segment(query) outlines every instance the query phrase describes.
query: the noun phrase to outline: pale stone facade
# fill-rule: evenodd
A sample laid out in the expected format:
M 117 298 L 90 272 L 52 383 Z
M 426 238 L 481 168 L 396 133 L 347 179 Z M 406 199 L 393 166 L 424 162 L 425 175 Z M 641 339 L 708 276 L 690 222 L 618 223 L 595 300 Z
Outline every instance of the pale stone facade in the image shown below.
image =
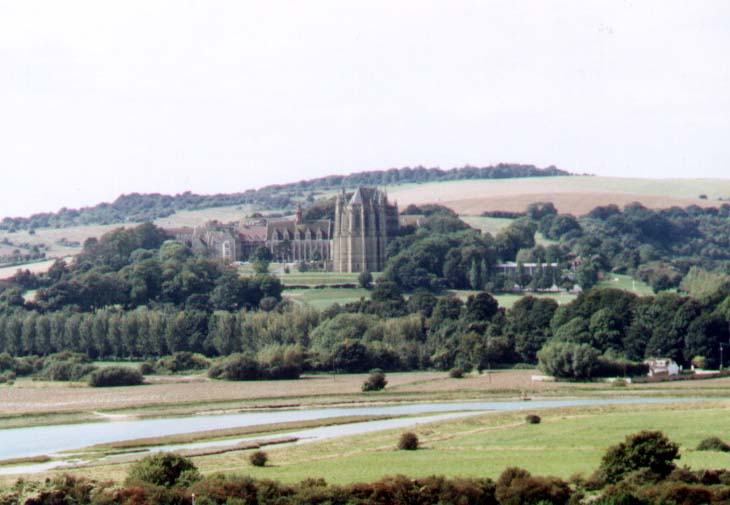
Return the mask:
M 337 197 L 334 224 L 330 219 L 304 220 L 301 207 L 297 207 L 296 219 L 266 220 L 226 225 L 212 222 L 200 227 L 170 230 L 180 242 L 184 243 L 195 252 L 208 254 L 229 261 L 246 260 L 257 247 L 268 247 L 277 262 L 323 262 L 327 270 L 338 272 L 381 272 L 385 265 L 385 253 L 388 240 L 398 233 L 399 221 L 397 204 L 390 204 L 384 191 L 373 188 L 359 187 L 349 200 L 343 189 Z M 419 224 L 418 220 L 412 220 L 405 224 Z M 409 218 L 419 218 L 419 216 L 405 216 Z
M 331 250 L 331 221 L 327 219 L 304 221 L 301 207 L 298 205 L 295 220 L 268 221 L 266 233 L 266 244 L 276 260 L 286 262 L 300 262 L 321 261 L 326 263 L 330 258 Z
M 375 272 L 383 270 L 385 263 L 385 254 L 388 238 L 393 236 L 398 231 L 398 206 L 389 204 L 385 192 L 372 188 L 359 187 L 348 201 L 344 190 L 337 196 L 334 228 L 332 236 L 332 252 L 331 269 L 336 272 L 359 272 L 366 271 Z

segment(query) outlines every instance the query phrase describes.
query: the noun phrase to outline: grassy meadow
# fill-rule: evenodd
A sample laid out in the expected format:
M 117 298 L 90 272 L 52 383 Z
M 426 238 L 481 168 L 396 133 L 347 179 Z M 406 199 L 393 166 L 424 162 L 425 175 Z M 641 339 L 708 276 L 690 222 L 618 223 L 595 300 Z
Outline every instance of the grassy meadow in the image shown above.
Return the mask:
M 668 408 L 667 404 L 592 406 L 538 409 L 516 412 L 480 414 L 452 420 L 420 423 L 412 429 L 419 437 L 421 448 L 416 451 L 397 451 L 395 446 L 402 429 L 394 429 L 303 444 L 265 447 L 270 463 L 264 468 L 251 467 L 247 459 L 251 450 L 230 450 L 195 456 L 191 460 L 206 474 L 221 472 L 292 482 L 323 476 L 330 483 L 370 481 L 389 475 L 402 474 L 412 477 L 434 475 L 496 478 L 508 466 L 519 466 L 539 475 L 555 475 L 566 479 L 577 474 L 588 476 L 599 466 L 601 458 L 607 448 L 622 441 L 625 436 L 641 430 L 660 430 L 682 447 L 680 463 L 693 469 L 730 467 L 730 453 L 700 452 L 693 450 L 703 438 L 713 435 L 728 439 L 727 417 L 730 412 L 730 401 L 723 400 L 676 404 Z M 63 470 L 64 473 L 82 472 L 92 478 L 122 480 L 126 474 L 129 462 L 111 464 L 97 463 L 79 470 Z M 526 424 L 524 418 L 527 413 L 537 413 L 542 419 L 541 424 Z M 28 476 L 33 479 L 43 479 L 61 471 Z
M 308 286 L 342 284 L 358 284 L 359 273 L 314 272 L 302 272 L 292 271 L 289 273 L 277 272 L 277 275 L 285 286 L 294 285 L 304 285 Z M 377 277 L 379 273 L 373 273 L 373 277 Z
M 289 289 L 283 292 L 284 297 L 296 302 L 309 305 L 318 310 L 326 309 L 335 303 L 344 304 L 354 302 L 370 296 L 370 291 L 360 288 L 325 288 L 321 289 Z
M 341 483 L 373 480 L 385 475 L 402 474 L 414 477 L 441 474 L 452 476 L 496 478 L 508 466 L 522 467 L 536 474 L 558 476 L 566 479 L 577 473 L 587 475 L 598 466 L 606 448 L 623 440 L 626 435 L 645 429 L 660 430 L 682 446 L 681 464 L 694 468 L 717 468 L 730 466 L 730 454 L 699 452 L 693 450 L 701 439 L 712 433 L 727 437 L 728 403 L 722 403 L 668 409 L 658 406 L 578 407 L 538 411 L 544 421 L 538 425 L 528 425 L 523 422 L 525 413 L 489 414 L 476 417 L 421 425 L 415 430 L 424 447 L 416 452 L 396 451 L 394 447 L 401 429 L 282 449 L 269 450 L 272 468 L 246 468 L 245 473 L 261 478 L 271 478 L 292 482 L 314 475 L 326 476 L 328 481 Z M 236 471 L 236 454 L 199 459 L 203 471 L 210 462 L 224 471 Z
M 524 422 L 525 412 L 491 414 L 420 425 L 415 430 L 424 448 L 414 452 L 394 450 L 401 429 L 326 441 L 313 444 L 268 450 L 272 467 L 240 469 L 242 458 L 235 453 L 200 458 L 196 463 L 205 471 L 209 468 L 292 482 L 316 475 L 325 476 L 329 482 L 341 483 L 375 480 L 385 475 L 403 474 L 413 477 L 440 474 L 451 476 L 496 478 L 507 466 L 519 466 L 539 475 L 555 475 L 566 479 L 577 473 L 588 476 L 598 466 L 606 448 L 622 441 L 626 435 L 642 430 L 660 430 L 683 447 L 680 464 L 695 468 L 725 468 L 730 466 L 730 453 L 698 452 L 693 450 L 702 438 L 712 435 L 728 438 L 727 417 L 730 412 L 730 402 L 715 402 L 668 408 L 664 405 L 589 407 L 535 410 L 542 418 L 541 424 L 529 425 Z

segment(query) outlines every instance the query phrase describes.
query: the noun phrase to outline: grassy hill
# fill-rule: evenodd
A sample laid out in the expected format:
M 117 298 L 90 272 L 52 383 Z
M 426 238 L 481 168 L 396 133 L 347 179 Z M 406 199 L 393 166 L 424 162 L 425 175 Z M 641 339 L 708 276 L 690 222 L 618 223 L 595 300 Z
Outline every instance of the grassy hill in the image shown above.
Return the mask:
M 73 256 L 79 253 L 85 240 L 92 237 L 98 237 L 121 226 L 135 226 L 142 223 L 127 223 L 125 224 L 95 225 L 76 226 L 61 228 L 42 228 L 30 233 L 26 230 L 11 232 L 4 230 L 0 230 L 0 241 L 6 239 L 14 244 L 44 245 L 47 257 L 52 259 Z M 253 212 L 249 206 L 241 205 L 235 205 L 208 209 L 179 211 L 168 217 L 158 219 L 153 222 L 161 227 L 170 228 L 201 225 L 212 220 L 224 222 L 236 221 Z M 54 261 L 42 261 L 20 266 L 37 273 L 47 270 Z M 0 267 L 0 279 L 8 277 L 15 273 L 19 266 Z M 0 243 L 0 255 L 9 253 L 18 247 L 14 245 L 5 245 Z
M 653 179 L 576 176 L 554 176 L 505 179 L 460 180 L 393 185 L 387 186 L 390 198 L 397 201 L 401 209 L 410 204 L 439 203 L 454 209 L 472 226 L 493 234 L 508 224 L 511 220 L 480 217 L 481 212 L 495 210 L 522 211 L 531 203 L 538 201 L 552 201 L 560 211 L 581 215 L 600 205 L 612 204 L 623 205 L 636 201 L 652 208 L 695 205 L 706 206 L 717 206 L 723 203 L 719 198 L 730 199 L 730 179 Z M 0 240 L 6 238 L 14 244 L 44 244 L 48 258 L 66 257 L 78 253 L 81 245 L 88 237 L 97 237 L 122 225 L 112 224 L 37 229 L 33 235 L 24 230 L 11 233 L 0 229 Z M 194 226 L 213 220 L 228 222 L 237 220 L 252 212 L 254 207 L 246 205 L 232 205 L 198 210 L 182 210 L 154 222 L 164 227 Z M 18 266 L 0 270 L 0 279 L 14 273 Z M 9 254 L 15 247 L 0 245 L 0 254 Z M 36 271 L 51 263 L 34 263 Z M 705 195 L 708 199 L 700 199 L 700 195 Z

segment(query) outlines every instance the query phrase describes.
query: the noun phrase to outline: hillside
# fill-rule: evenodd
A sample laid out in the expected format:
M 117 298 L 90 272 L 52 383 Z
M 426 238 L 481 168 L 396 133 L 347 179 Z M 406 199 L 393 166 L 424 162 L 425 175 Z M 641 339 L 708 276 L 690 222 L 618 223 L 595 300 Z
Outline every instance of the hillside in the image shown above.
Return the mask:
M 493 234 L 511 222 L 507 219 L 486 218 L 478 217 L 482 212 L 499 210 L 521 212 L 531 203 L 538 201 L 552 201 L 560 212 L 583 215 L 597 206 L 611 203 L 622 205 L 637 201 L 650 208 L 685 207 L 690 205 L 718 206 L 724 203 L 718 199 L 730 199 L 730 179 L 651 179 L 602 177 L 553 176 L 505 179 L 458 180 L 391 185 L 387 186 L 390 198 L 398 201 L 401 210 L 410 204 L 439 203 L 454 209 L 471 225 Z M 97 237 L 121 225 L 117 224 L 97 225 L 89 224 L 68 227 L 36 229 L 31 235 L 26 229 L 13 232 L 0 229 L 0 241 L 7 240 L 10 244 L 0 242 L 0 256 L 10 254 L 22 244 L 21 253 L 28 252 L 28 247 L 39 246 L 49 259 L 77 254 L 81 245 L 88 237 Z M 213 220 L 224 222 L 234 221 L 254 211 L 256 207 L 249 205 L 230 205 L 194 210 L 180 210 L 153 220 L 155 224 L 165 227 L 194 226 Z M 0 272 L 4 276 L 12 274 L 18 267 L 13 265 Z M 35 266 L 42 269 L 48 264 L 40 263 Z M 707 200 L 698 198 L 703 194 L 707 196 Z M 126 222 L 126 226 L 137 222 Z M 330 193 L 320 192 L 322 196 Z
M 382 186 L 394 184 L 419 183 L 439 181 L 567 176 L 572 174 L 552 166 L 541 168 L 531 165 L 502 163 L 497 165 L 482 167 L 467 166 L 448 169 L 417 167 L 394 168 L 386 170 L 376 170 L 316 178 L 233 193 L 204 195 L 187 192 L 175 195 L 133 193 L 119 196 L 114 202 L 76 209 L 63 208 L 57 212 L 45 212 L 26 217 L 4 217 L 0 222 L 0 230 L 16 231 L 24 229 L 61 228 L 90 224 L 103 225 L 119 223 L 145 222 L 170 216 L 177 212 L 240 205 L 248 205 L 267 210 L 293 207 L 298 202 L 310 201 L 323 192 L 359 186 Z
M 546 178 L 453 181 L 389 187 L 389 196 L 397 201 L 402 208 L 410 204 L 438 203 L 451 208 L 462 215 L 478 215 L 486 211 L 500 210 L 521 212 L 531 203 L 538 201 L 552 202 L 560 212 L 583 216 L 597 206 L 611 204 L 622 206 L 637 201 L 650 208 L 686 207 L 690 205 L 709 206 L 718 206 L 722 204 L 718 199 L 730 199 L 730 179 L 653 179 L 598 177 L 551 177 Z M 707 199 L 700 199 L 700 195 L 706 195 Z

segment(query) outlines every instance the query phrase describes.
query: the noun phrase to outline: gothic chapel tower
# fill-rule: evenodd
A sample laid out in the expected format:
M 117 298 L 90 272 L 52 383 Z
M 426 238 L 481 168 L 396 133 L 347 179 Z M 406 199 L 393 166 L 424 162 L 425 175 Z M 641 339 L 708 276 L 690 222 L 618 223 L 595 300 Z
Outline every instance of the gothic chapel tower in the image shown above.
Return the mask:
M 374 188 L 359 187 L 348 202 L 344 190 L 338 195 L 336 201 L 334 229 L 332 239 L 332 269 L 336 272 L 361 272 L 366 270 L 371 272 L 382 271 L 385 261 L 385 251 L 388 236 L 394 232 L 393 227 L 397 228 L 397 206 L 389 206 L 385 193 Z

